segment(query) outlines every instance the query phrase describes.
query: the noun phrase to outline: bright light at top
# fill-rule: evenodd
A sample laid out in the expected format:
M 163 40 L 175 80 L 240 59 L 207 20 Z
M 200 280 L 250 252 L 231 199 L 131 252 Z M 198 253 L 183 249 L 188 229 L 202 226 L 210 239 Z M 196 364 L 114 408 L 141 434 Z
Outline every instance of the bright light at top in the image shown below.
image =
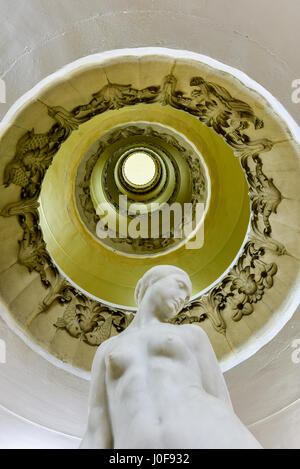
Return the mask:
M 145 152 L 141 151 L 136 151 L 129 155 L 126 160 L 123 167 L 124 175 L 128 182 L 136 186 L 143 186 L 149 184 L 153 179 L 155 175 L 156 169 L 155 164 L 151 156 Z

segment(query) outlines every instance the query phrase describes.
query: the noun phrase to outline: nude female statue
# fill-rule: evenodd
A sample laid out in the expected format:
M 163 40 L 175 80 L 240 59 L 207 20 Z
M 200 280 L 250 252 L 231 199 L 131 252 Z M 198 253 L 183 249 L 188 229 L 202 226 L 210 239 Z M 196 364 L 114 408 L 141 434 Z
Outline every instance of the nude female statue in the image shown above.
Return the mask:
M 158 266 L 149 270 L 138 283 L 135 292 L 138 310 L 134 319 L 128 328 L 118 336 L 109 339 L 99 346 L 93 361 L 87 430 L 79 448 L 150 448 L 154 449 L 167 448 L 260 448 L 259 444 L 234 413 L 224 378 L 208 337 L 201 327 L 194 325 L 172 325 L 167 322 L 179 312 L 191 295 L 191 281 L 185 272 L 173 266 Z

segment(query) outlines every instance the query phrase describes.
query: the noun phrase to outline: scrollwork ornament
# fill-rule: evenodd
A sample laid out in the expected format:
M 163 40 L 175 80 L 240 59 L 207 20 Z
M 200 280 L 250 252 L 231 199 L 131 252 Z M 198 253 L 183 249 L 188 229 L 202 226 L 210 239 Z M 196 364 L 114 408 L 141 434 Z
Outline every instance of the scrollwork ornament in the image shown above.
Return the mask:
M 272 288 L 278 267 L 275 263 L 268 263 L 263 259 L 267 249 L 280 256 L 286 253 L 285 247 L 272 238 L 271 216 L 275 214 L 282 197 L 272 178 L 268 178 L 263 171 L 262 154 L 271 150 L 275 142 L 266 137 L 254 139 L 250 136 L 248 130 L 256 131 L 265 125 L 248 104 L 235 98 L 223 87 L 196 75 L 190 79 L 190 91 L 188 95 L 177 89 L 177 80 L 175 74 L 170 74 L 157 84 L 139 90 L 128 84 L 109 83 L 91 97 L 88 102 L 69 111 L 60 106 L 46 107 L 48 115 L 55 121 L 49 131 L 38 135 L 34 129 L 27 132 L 18 140 L 14 157 L 5 167 L 4 184 L 7 188 L 11 183 L 20 187 L 20 200 L 5 206 L 0 213 L 3 217 L 17 216 L 23 234 L 18 243 L 18 262 L 30 272 L 38 272 L 42 283 L 48 291 L 38 308 L 29 319 L 29 325 L 41 314 L 46 313 L 56 300 L 64 309 L 64 313 L 55 323 L 56 329 L 63 329 L 74 338 L 82 338 L 90 345 L 98 345 L 113 334 L 118 333 L 128 326 L 132 315 L 122 310 L 115 310 L 82 294 L 59 273 L 48 254 L 39 224 L 38 201 L 44 176 L 60 146 L 83 123 L 104 112 L 138 104 L 157 103 L 170 106 L 194 116 L 221 136 L 239 158 L 248 181 L 252 212 L 252 231 L 235 266 L 208 293 L 193 301 L 174 319 L 174 323 L 209 321 L 218 333 L 226 334 L 226 322 L 223 316 L 224 307 L 231 307 L 233 321 L 240 321 L 242 317 L 253 312 L 256 303 L 262 299 L 266 290 Z M 87 212 L 92 212 L 88 200 L 89 193 L 84 185 L 82 202 Z M 202 190 L 200 182 L 197 190 Z M 192 168 L 196 162 L 190 162 Z

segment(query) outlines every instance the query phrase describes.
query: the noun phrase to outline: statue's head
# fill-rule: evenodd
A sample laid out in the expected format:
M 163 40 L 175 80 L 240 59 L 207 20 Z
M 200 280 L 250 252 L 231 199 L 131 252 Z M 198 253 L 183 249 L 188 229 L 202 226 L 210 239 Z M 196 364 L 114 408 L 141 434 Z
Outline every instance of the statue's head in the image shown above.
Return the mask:
M 147 271 L 137 284 L 135 291 L 135 297 L 136 303 L 140 306 L 144 299 L 151 303 L 152 306 L 161 321 L 166 322 L 178 314 L 183 307 L 186 301 L 188 301 L 191 295 L 192 289 L 191 281 L 187 273 L 177 267 L 169 265 L 159 265 L 161 266 L 156 266 Z

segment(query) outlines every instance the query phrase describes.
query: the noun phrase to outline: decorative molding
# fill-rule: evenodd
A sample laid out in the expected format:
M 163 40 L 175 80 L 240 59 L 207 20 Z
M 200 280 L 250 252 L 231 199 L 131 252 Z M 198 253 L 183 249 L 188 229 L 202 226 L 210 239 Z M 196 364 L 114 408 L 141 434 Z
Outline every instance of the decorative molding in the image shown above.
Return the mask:
M 67 303 L 63 316 L 57 320 L 55 327 L 65 329 L 71 336 L 82 337 L 91 345 L 98 345 L 113 333 L 122 331 L 130 321 L 124 311 L 117 311 L 98 302 L 93 302 L 87 296 L 80 293 L 61 276 L 53 264 L 46 248 L 39 225 L 38 200 L 44 176 L 54 157 L 63 142 L 83 123 L 103 112 L 141 103 L 160 103 L 188 113 L 194 116 L 221 136 L 232 148 L 241 161 L 250 189 L 252 216 L 251 224 L 252 232 L 237 263 L 223 279 L 205 295 L 189 304 L 175 319 L 174 323 L 210 321 L 215 329 L 222 334 L 226 333 L 225 309 L 231 308 L 233 321 L 240 321 L 244 315 L 252 314 L 255 303 L 261 300 L 266 290 L 272 288 L 277 268 L 276 264 L 264 261 L 265 250 L 270 250 L 278 255 L 286 254 L 285 247 L 272 238 L 270 216 L 276 212 L 281 196 L 272 179 L 264 175 L 261 154 L 272 149 L 274 142 L 267 138 L 253 139 L 247 134 L 247 129 L 263 129 L 263 121 L 256 116 L 248 104 L 235 98 L 223 87 L 197 76 L 190 79 L 191 92 L 189 96 L 176 89 L 177 79 L 172 73 L 164 78 L 161 85 L 150 86 L 140 90 L 128 85 L 109 83 L 91 97 L 90 101 L 69 111 L 61 107 L 48 107 L 48 114 L 55 122 L 49 131 L 43 134 L 36 134 L 33 129 L 22 136 L 17 143 L 15 156 L 5 169 L 4 182 L 6 187 L 13 183 L 21 188 L 20 200 L 15 203 L 7 205 L 1 212 L 2 217 L 17 216 L 24 235 L 19 242 L 18 262 L 27 268 L 28 272 L 37 271 L 42 283 L 49 291 L 36 313 L 30 318 L 29 324 L 40 314 L 46 312 L 56 300 L 62 305 Z
M 198 202 L 205 202 L 207 195 L 207 186 L 203 168 L 198 155 L 187 148 L 174 137 L 170 134 L 156 130 L 150 125 L 140 124 L 138 125 L 131 125 L 126 127 L 113 129 L 113 130 L 99 139 L 97 150 L 88 157 L 84 163 L 85 169 L 81 173 L 80 178 L 78 173 L 75 188 L 77 204 L 84 223 L 91 233 L 95 236 L 96 230 L 96 225 L 100 218 L 96 212 L 91 198 L 90 189 L 90 181 L 92 172 L 98 160 L 106 149 L 116 142 L 126 141 L 127 138 L 137 136 L 145 140 L 139 140 L 139 146 L 144 146 L 146 149 L 149 144 L 148 139 L 151 139 L 151 149 L 156 148 L 172 160 L 171 155 L 159 146 L 154 138 L 164 142 L 178 151 L 188 166 L 191 179 L 192 190 L 191 199 L 193 210 L 192 216 L 195 216 L 195 207 Z M 112 233 L 113 237 L 108 238 L 111 242 L 120 245 L 126 244 L 132 251 L 136 255 L 151 252 L 156 253 L 165 250 L 172 244 L 176 243 L 174 236 L 174 229 L 171 229 L 170 238 L 143 238 L 119 237 L 117 233 Z M 115 153 L 106 162 L 103 173 L 103 187 L 106 197 L 118 212 L 120 209 L 111 196 L 108 188 L 107 179 L 108 167 Z M 176 199 L 176 186 L 167 203 L 172 204 Z M 177 165 L 173 164 L 174 168 L 176 184 L 178 186 L 179 175 Z M 157 196 L 165 189 L 165 184 L 161 191 L 153 198 L 147 199 L 147 203 L 155 201 Z M 131 203 L 136 202 L 127 195 L 127 200 Z M 101 240 L 104 244 L 106 240 Z
M 130 323 L 134 317 L 133 313 L 128 313 L 102 305 L 98 302 L 81 295 L 81 296 L 72 300 L 67 306 L 64 311 L 63 316 L 58 318 L 55 327 L 64 329 L 73 337 L 80 338 L 90 345 L 94 346 L 98 346 L 104 341 L 113 335 L 122 332 Z

